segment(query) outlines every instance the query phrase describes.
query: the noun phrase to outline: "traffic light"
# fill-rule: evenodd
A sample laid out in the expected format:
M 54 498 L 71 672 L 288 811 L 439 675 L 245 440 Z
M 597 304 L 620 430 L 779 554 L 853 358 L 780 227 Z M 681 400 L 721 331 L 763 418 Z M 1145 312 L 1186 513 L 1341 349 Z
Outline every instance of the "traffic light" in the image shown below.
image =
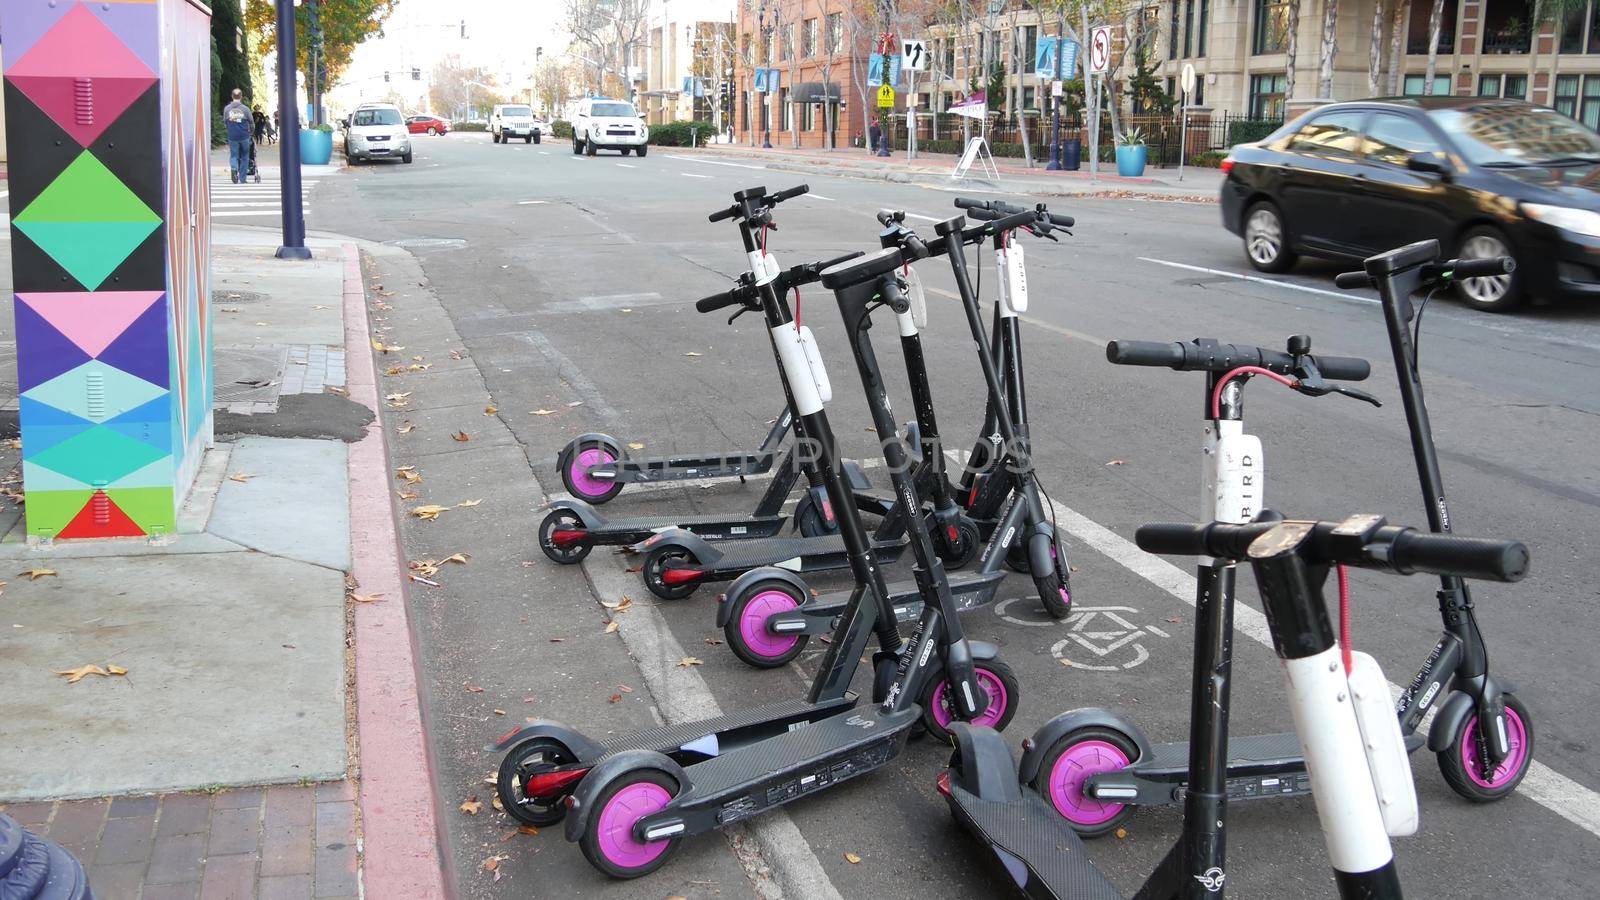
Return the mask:
M 421 69 L 415 66 L 411 71 L 411 77 L 413 81 L 421 81 Z
M 719 87 L 719 101 L 722 108 L 726 111 L 732 109 L 733 86 L 731 82 L 723 81 Z
M 386 83 L 391 81 L 391 77 L 389 71 L 385 71 L 383 75 L 383 79 Z

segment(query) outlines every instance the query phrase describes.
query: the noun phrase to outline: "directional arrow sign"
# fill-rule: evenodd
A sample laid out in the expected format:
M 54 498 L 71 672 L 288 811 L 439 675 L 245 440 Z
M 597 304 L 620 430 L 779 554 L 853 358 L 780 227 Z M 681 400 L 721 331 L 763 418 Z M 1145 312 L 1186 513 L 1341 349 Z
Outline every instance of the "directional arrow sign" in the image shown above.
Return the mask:
M 909 71 L 924 71 L 927 56 L 925 42 L 921 40 L 907 40 L 902 41 L 903 68 Z

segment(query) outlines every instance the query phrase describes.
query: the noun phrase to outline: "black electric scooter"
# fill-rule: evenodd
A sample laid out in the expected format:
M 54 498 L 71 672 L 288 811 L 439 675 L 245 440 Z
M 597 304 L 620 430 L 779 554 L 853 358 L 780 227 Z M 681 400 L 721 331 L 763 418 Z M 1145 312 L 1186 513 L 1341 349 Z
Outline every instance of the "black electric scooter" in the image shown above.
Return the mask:
M 947 683 L 942 693 L 957 718 L 970 721 L 1002 709 L 995 724 L 1003 727 L 1016 707 L 1019 688 L 992 646 L 965 639 L 933 542 L 920 516 L 909 527 L 917 577 L 929 602 L 908 645 L 900 639 L 884 582 L 851 493 L 838 474 L 836 442 L 797 329 L 790 320 L 774 331 L 805 432 L 816 440 L 816 465 L 837 511 L 857 586 L 806 699 L 768 705 L 704 721 L 671 725 L 597 742 L 555 722 L 541 721 L 513 730 L 495 743 L 505 753 L 497 779 L 503 807 L 519 821 L 548 826 L 566 818 L 565 834 L 599 870 L 618 878 L 639 877 L 662 866 L 683 837 L 732 823 L 886 765 L 900 751 L 913 726 L 925 713 L 918 703 L 930 681 Z M 882 380 L 868 331 L 871 309 L 883 304 L 898 312 L 909 305 L 893 273 L 904 263 L 898 250 L 888 249 L 825 271 L 822 282 L 836 293 L 900 505 L 914 510 L 919 504 L 907 458 L 882 391 Z M 770 223 L 773 198 L 758 187 L 736 193 L 734 206 L 711 215 L 713 221 L 737 217 L 748 250 L 756 251 L 756 230 Z M 876 634 L 880 649 L 875 656 L 874 706 L 859 710 L 847 687 L 868 642 Z M 779 303 L 770 282 L 761 287 L 763 305 L 773 308 Z
M 1388 837 L 1414 833 L 1416 800 L 1407 755 L 1381 671 L 1368 655 L 1351 652 L 1347 633 L 1336 638 L 1321 590 L 1335 567 L 1345 595 L 1344 565 L 1408 574 L 1422 570 L 1448 577 L 1517 581 L 1528 571 L 1528 551 L 1520 543 L 1455 537 L 1384 525 L 1381 516 L 1355 516 L 1340 522 L 1278 521 L 1268 512 L 1253 524 L 1145 525 L 1136 534 L 1137 545 L 1150 552 L 1251 561 L 1275 647 L 1283 665 L 1298 740 L 1312 762 L 1309 779 L 1340 897 L 1350 900 L 1400 900 L 1402 893 Z M 956 819 L 987 847 L 1023 895 L 1052 900 L 1108 900 L 1122 896 L 1094 866 L 1083 843 L 1059 811 L 1070 768 L 1048 724 L 1025 743 L 1020 767 L 1002 737 L 991 730 L 958 722 L 951 766 L 937 781 Z M 1208 900 L 1224 896 L 1226 884 L 1226 812 L 1230 794 L 1222 750 L 1228 743 L 1226 679 L 1216 685 L 1212 665 L 1226 666 L 1225 650 L 1231 631 L 1218 604 L 1200 625 L 1192 680 L 1191 735 L 1193 783 L 1186 793 L 1183 833 L 1135 895 L 1146 900 Z
M 996 410 L 996 430 L 1001 440 L 1004 478 L 994 482 L 1012 485 L 1003 499 L 1005 504 L 974 570 L 953 575 L 948 580 L 959 610 L 965 611 L 991 604 L 1006 573 L 1001 569 L 1011 547 L 1038 543 L 1039 563 L 1028 567 L 1048 613 L 1062 619 L 1071 611 L 1069 564 L 1040 498 L 1027 442 L 1019 366 L 1000 371 L 986 340 L 981 315 L 964 254 L 965 245 L 991 237 L 1003 264 L 1005 249 L 1020 229 L 1045 237 L 1074 223 L 1070 217 L 1051 214 L 1043 203 L 1030 210 L 1001 202 L 956 200 L 958 206 L 968 209 L 976 220 L 992 221 L 1006 215 L 1033 213 L 1032 222 L 1002 232 L 982 224 L 970 229 L 940 231 L 940 238 L 926 244 L 904 224 L 904 212 L 886 210 L 877 214 L 884 227 L 879 243 L 900 249 L 907 260 L 947 255 L 978 352 L 991 410 Z M 785 665 L 802 651 L 812 635 L 828 634 L 849 596 L 840 592 L 816 597 L 799 573 L 765 566 L 742 574 L 720 598 L 717 619 L 731 650 L 742 660 L 761 669 Z M 921 610 L 921 596 L 914 581 L 890 584 L 891 599 L 898 621 L 912 621 Z M 922 354 L 914 315 L 909 312 L 898 315 L 901 339 L 908 356 Z M 943 455 L 935 445 L 924 465 L 936 487 L 944 482 Z M 1026 295 L 998 300 L 996 314 L 1014 323 L 1018 308 L 1026 306 Z M 922 405 L 929 392 L 913 380 L 913 393 Z M 1013 408 L 1023 419 L 1012 419 Z M 932 422 L 930 402 L 926 421 Z
M 1412 750 L 1423 744 L 1419 729 L 1428 710 L 1437 709 L 1427 736 L 1427 748 L 1435 753 L 1444 780 L 1460 795 L 1474 802 L 1492 802 L 1516 789 L 1532 762 L 1535 742 L 1534 721 L 1508 679 L 1490 674 L 1485 643 L 1474 614 L 1471 593 L 1459 577 L 1442 577 L 1437 597 L 1444 627 L 1437 645 L 1401 695 L 1396 707 Z M 1415 311 L 1410 299 L 1415 292 L 1440 290 L 1464 279 L 1507 277 L 1516 265 L 1508 257 L 1440 261 L 1437 240 L 1414 243 L 1365 260 L 1365 271 L 1340 274 L 1335 282 L 1344 289 L 1375 286 L 1379 292 L 1430 530 L 1449 534 L 1451 523 L 1418 367 L 1417 350 L 1423 306 Z M 1447 695 L 1441 704 L 1434 705 L 1442 692 Z
M 822 490 L 808 459 L 801 457 L 803 440 L 791 443 L 766 490 L 752 513 L 686 514 L 608 518 L 583 500 L 552 500 L 538 530 L 539 545 L 548 557 L 561 564 L 579 564 L 595 545 L 633 545 L 663 531 L 680 527 L 707 540 L 769 537 L 780 532 L 788 520 L 782 508 L 804 469 L 813 488 L 806 496 Z M 761 309 L 754 273 L 743 273 L 734 288 L 699 300 L 695 307 L 703 313 L 734 305 L 741 307 L 728 322 L 747 312 Z M 782 272 L 775 281 L 780 301 L 788 290 L 817 281 L 823 269 L 862 255 L 860 250 L 834 259 L 795 266 Z M 845 475 L 858 493 L 870 489 L 870 484 L 855 463 L 844 462 Z M 793 412 L 788 402 L 774 429 L 792 430 Z M 784 392 L 788 400 L 791 391 L 785 381 Z M 769 318 L 767 325 L 769 330 L 777 324 Z
M 1186 342 L 1111 341 L 1105 354 L 1112 363 L 1205 372 L 1202 516 L 1214 521 L 1248 522 L 1263 508 L 1265 470 L 1261 439 L 1243 432 L 1243 387 L 1250 375 L 1266 376 L 1310 397 L 1338 392 L 1376 403 L 1372 397 L 1325 379 L 1360 381 L 1369 376 L 1370 364 L 1364 359 L 1310 355 L 1311 340 L 1302 334 L 1288 339 L 1288 353 L 1203 339 Z M 1070 773 L 1056 804 L 1063 817 L 1085 837 L 1099 836 L 1115 831 L 1138 806 L 1181 803 L 1190 778 L 1191 744 L 1181 741 L 1153 744 L 1132 721 L 1116 711 L 1087 707 L 1056 716 L 1041 734 L 1061 755 L 1053 764 Z M 1311 788 L 1300 748 L 1292 733 L 1231 737 L 1225 748 L 1228 796 L 1236 800 L 1303 795 Z M 1196 667 L 1206 653 L 1204 669 L 1225 698 L 1231 670 L 1235 572 L 1231 560 L 1202 560 L 1196 571 Z M 1227 638 L 1215 645 L 1219 633 Z

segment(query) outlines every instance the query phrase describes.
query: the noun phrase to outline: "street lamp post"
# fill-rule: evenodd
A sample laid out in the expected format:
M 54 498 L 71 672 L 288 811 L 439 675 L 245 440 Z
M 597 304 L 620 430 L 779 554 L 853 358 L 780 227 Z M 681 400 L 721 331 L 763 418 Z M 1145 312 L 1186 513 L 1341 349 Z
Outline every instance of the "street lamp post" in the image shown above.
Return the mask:
M 279 97 L 280 132 L 284 138 L 280 143 L 280 178 L 283 243 L 274 254 L 280 259 L 310 259 L 312 254 L 305 244 L 305 230 L 302 206 L 298 113 L 296 97 L 296 65 L 295 0 L 276 0 L 277 66 Z

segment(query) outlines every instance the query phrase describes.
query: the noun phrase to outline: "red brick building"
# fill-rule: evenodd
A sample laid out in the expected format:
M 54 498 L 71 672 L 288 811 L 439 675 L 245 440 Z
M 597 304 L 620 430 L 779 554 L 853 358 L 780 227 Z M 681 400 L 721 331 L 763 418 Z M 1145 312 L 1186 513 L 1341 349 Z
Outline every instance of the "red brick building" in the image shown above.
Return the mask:
M 874 0 L 760 0 L 739 3 L 733 122 L 737 141 L 760 144 L 768 138 L 775 147 L 829 147 L 829 125 L 831 116 L 833 147 L 864 145 L 867 125 L 863 112 L 876 116 L 873 89 L 866 86 L 867 60 L 876 38 Z M 778 88 L 775 92 L 755 93 L 755 69 L 778 69 Z

